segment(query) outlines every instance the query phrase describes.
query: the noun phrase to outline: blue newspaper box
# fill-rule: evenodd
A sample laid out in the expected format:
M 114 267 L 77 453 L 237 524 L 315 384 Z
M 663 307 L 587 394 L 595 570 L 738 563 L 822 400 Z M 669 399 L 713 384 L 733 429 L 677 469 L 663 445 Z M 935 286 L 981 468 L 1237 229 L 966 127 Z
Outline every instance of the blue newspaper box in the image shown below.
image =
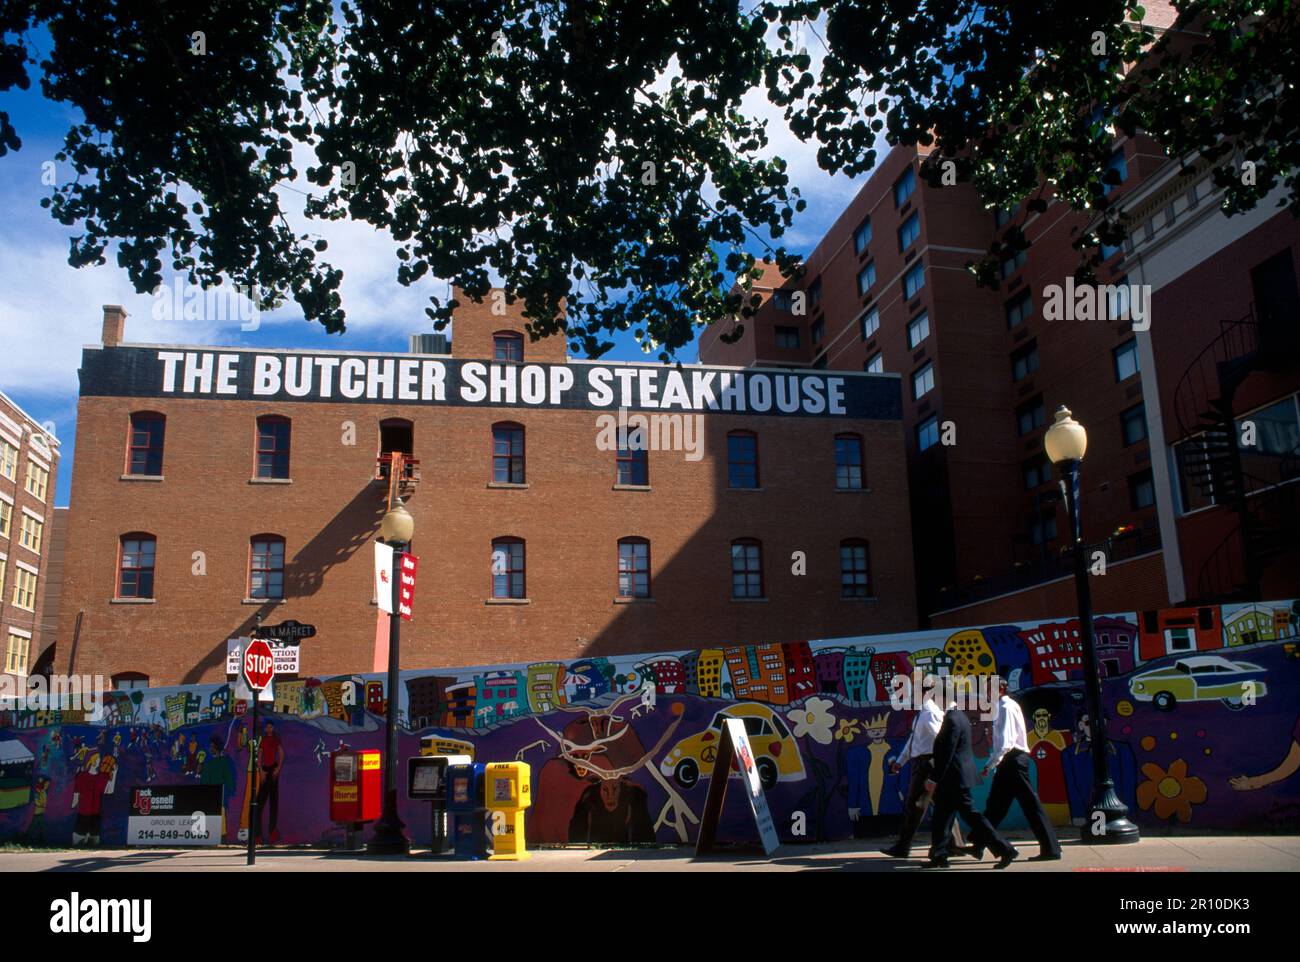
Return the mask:
M 450 765 L 447 769 L 447 810 L 452 822 L 453 848 L 454 856 L 459 859 L 476 860 L 488 858 L 489 852 L 488 815 L 485 797 L 485 765 L 480 763 Z

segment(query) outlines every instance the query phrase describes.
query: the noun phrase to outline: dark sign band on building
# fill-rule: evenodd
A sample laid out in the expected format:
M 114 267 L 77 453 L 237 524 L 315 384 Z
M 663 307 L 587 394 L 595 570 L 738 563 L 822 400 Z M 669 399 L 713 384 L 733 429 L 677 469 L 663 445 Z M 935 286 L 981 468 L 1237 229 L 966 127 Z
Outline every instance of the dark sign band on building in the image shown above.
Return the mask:
M 532 407 L 543 409 L 664 411 L 674 413 L 716 413 L 882 420 L 901 420 L 901 396 L 898 375 L 668 366 L 579 362 L 562 364 L 491 362 L 447 357 L 131 347 L 84 350 L 81 371 L 81 396 L 169 397 L 282 402 L 403 403 L 439 406 Z

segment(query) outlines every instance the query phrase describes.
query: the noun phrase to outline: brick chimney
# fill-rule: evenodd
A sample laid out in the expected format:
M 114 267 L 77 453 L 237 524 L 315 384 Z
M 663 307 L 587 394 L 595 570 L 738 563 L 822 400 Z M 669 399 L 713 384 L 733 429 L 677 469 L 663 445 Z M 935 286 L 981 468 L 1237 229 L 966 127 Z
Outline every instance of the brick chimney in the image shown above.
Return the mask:
M 103 305 L 103 314 L 102 343 L 105 347 L 115 346 L 121 343 L 124 336 L 124 329 L 127 313 L 121 305 Z

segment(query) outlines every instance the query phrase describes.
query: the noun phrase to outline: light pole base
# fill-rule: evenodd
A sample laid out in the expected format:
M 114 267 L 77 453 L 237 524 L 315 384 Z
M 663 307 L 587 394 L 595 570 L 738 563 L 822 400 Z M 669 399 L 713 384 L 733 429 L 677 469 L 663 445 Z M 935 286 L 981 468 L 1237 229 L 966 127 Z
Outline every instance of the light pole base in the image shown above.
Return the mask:
M 367 855 L 380 856 L 410 855 L 410 842 L 404 831 L 404 825 L 398 818 L 390 822 L 382 818 L 376 822 L 374 833 L 367 843 L 365 850 Z
M 1100 802 L 1093 804 L 1081 829 L 1081 841 L 1087 844 L 1130 844 L 1139 842 L 1141 838 L 1139 828 L 1127 817 L 1128 809 L 1118 798 L 1111 783 L 1108 779 L 1094 795 Z

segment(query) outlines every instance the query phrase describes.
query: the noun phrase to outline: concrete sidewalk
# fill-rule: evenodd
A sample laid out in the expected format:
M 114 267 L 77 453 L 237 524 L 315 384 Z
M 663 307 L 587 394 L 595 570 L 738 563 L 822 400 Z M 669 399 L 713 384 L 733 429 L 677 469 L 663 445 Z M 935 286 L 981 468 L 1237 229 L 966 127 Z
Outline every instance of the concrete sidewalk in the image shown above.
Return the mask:
M 249 869 L 243 849 L 173 850 L 159 849 L 0 852 L 0 871 L 151 871 L 322 872 L 399 871 L 432 872 L 463 871 L 486 872 L 549 871 L 553 872 L 806 871 L 923 872 L 924 846 L 917 846 L 914 860 L 893 860 L 876 850 L 888 840 L 782 846 L 770 860 L 759 851 L 724 851 L 696 862 L 690 848 L 628 850 L 542 849 L 523 862 L 465 862 L 424 857 L 393 858 L 330 855 L 320 850 L 279 848 L 258 851 L 257 864 Z M 1022 856 L 1007 872 L 1114 871 L 1243 871 L 1300 872 L 1300 836 L 1185 836 L 1145 838 L 1133 845 L 1093 846 L 1074 840 L 1063 840 L 1063 859 L 1057 862 L 1033 863 L 1022 861 L 1038 851 L 1032 839 L 1012 838 Z M 955 858 L 950 872 L 993 872 L 994 859 L 987 855 L 981 863 L 967 858 Z

